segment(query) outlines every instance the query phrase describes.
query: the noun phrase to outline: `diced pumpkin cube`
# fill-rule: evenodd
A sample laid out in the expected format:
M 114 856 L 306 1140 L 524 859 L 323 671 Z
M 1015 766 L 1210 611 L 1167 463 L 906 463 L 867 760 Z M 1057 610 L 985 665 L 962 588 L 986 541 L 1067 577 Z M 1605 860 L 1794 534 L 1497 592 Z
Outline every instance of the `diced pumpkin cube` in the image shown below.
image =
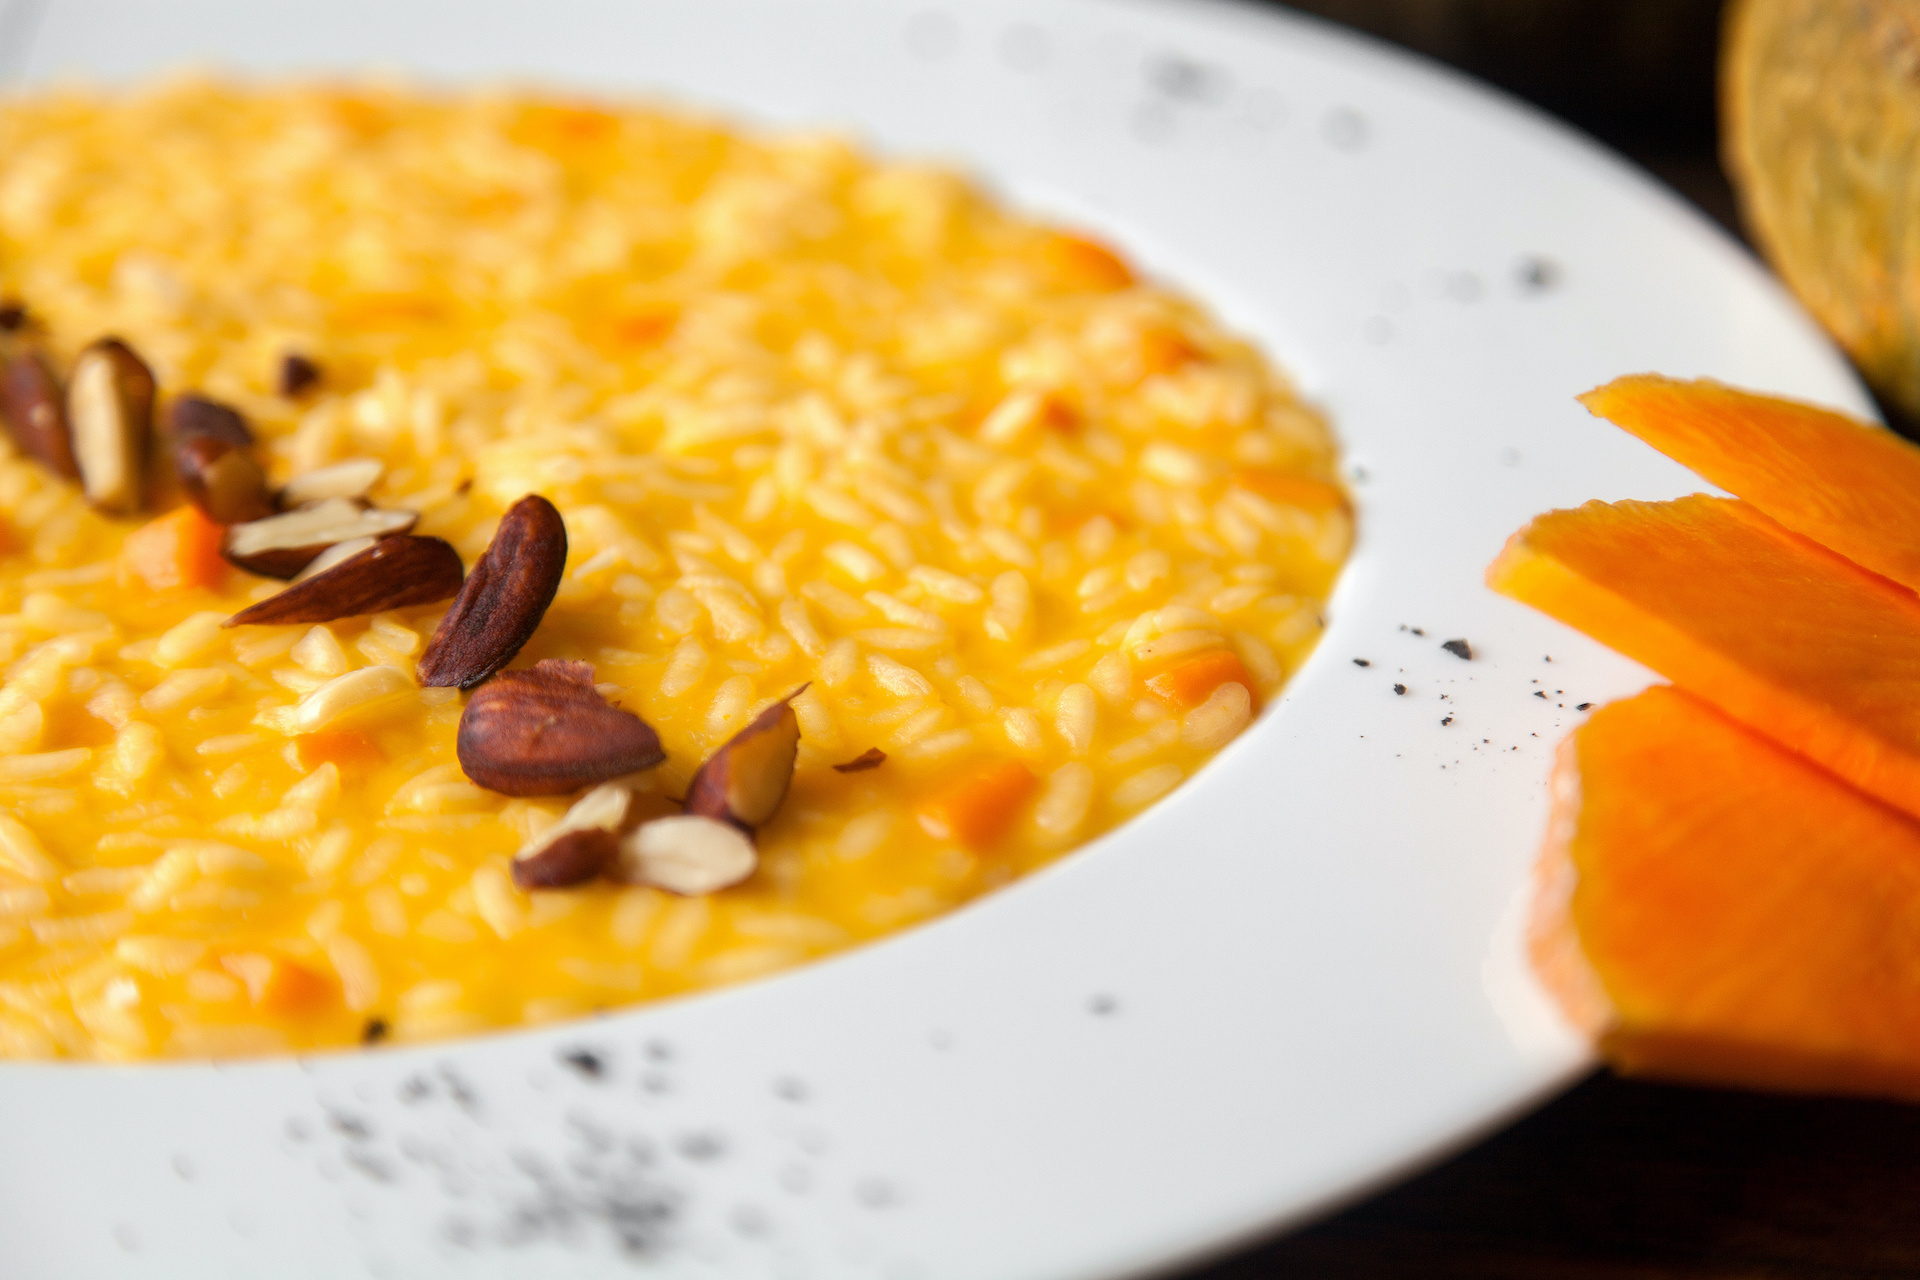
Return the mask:
M 1228 649 L 1212 649 L 1185 658 L 1145 681 L 1147 688 L 1158 697 L 1178 709 L 1189 709 L 1203 704 L 1221 684 L 1240 683 L 1257 702 L 1259 695 L 1258 686 L 1239 657 Z
M 322 1008 L 332 1002 L 336 993 L 331 980 L 301 963 L 284 957 L 255 953 L 230 953 L 221 957 L 221 966 L 245 985 L 253 1005 L 264 1012 L 279 1015 L 302 1014 Z
M 1033 773 L 1017 761 L 999 760 L 976 766 L 923 803 L 917 816 L 921 827 L 936 839 L 954 841 L 974 850 L 987 849 L 1004 837 L 1019 810 L 1038 784 Z
M 198 587 L 216 587 L 223 581 L 228 567 L 220 553 L 224 530 L 188 503 L 130 532 L 123 543 L 121 562 L 127 574 L 153 591 Z
M 314 733 L 300 735 L 293 740 L 303 768 L 310 771 L 326 763 L 334 763 L 344 774 L 363 771 L 382 763 L 384 756 L 377 744 L 365 733 L 354 730 L 324 730 Z

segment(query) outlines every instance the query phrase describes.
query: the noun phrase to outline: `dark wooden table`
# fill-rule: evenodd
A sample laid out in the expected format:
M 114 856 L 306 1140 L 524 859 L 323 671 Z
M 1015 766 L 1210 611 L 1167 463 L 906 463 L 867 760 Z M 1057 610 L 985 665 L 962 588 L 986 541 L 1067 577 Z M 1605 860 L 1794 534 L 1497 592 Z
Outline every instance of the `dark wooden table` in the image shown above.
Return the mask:
M 1920 1275 L 1920 1108 L 1879 1102 L 1781 1097 L 1626 1081 L 1602 1071 L 1523 1120 L 1422 1175 L 1286 1237 L 1183 1276 L 1181 1280 L 1374 1280 L 1726 1280 L 1770 1277 L 1822 1280 Z M 1604 0 L 1615 8 L 1555 27 L 1551 11 L 1581 7 L 1575 0 L 1294 0 L 1295 4 L 1407 41 L 1533 99 L 1630 155 L 1739 235 L 1733 197 L 1715 161 L 1711 98 L 1714 14 L 1693 0 L 1669 0 L 1697 11 L 1670 44 L 1667 68 L 1642 68 L 1641 89 L 1577 72 L 1555 80 L 1555 65 L 1573 66 L 1579 41 L 1604 45 L 1608 11 L 1622 23 L 1646 19 L 1642 0 Z

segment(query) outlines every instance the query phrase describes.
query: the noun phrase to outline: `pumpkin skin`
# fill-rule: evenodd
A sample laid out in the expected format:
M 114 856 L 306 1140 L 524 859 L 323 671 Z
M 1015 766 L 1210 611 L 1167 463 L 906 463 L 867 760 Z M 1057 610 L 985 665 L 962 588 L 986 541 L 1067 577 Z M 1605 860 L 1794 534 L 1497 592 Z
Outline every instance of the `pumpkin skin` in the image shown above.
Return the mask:
M 1555 773 L 1553 819 L 1537 867 L 1529 940 L 1534 966 L 1571 1018 L 1596 1039 L 1606 1059 L 1623 1072 L 1771 1089 L 1920 1097 L 1920 826 L 1678 690 L 1660 687 L 1602 709 L 1562 744 Z
M 1722 153 L 1750 233 L 1777 271 L 1850 356 L 1879 394 L 1910 421 L 1920 421 L 1920 222 L 1911 214 L 1920 198 L 1920 157 L 1911 144 L 1920 131 L 1920 9 L 1908 0 L 1738 0 L 1728 9 L 1721 63 Z
M 1872 570 L 1920 592 L 1920 448 L 1888 431 L 1846 415 L 1790 400 L 1745 392 L 1709 380 L 1684 381 L 1652 375 L 1622 377 L 1579 398 L 1591 412 L 1623 428 L 1708 481 L 1748 501 L 1778 523 Z
M 1771 737 L 1894 807 L 1920 816 L 1920 596 L 1785 529 L 1745 502 L 1697 495 L 1668 503 L 1598 502 L 1542 515 L 1514 535 L 1488 572 L 1488 584 L 1639 661 L 1751 728 Z

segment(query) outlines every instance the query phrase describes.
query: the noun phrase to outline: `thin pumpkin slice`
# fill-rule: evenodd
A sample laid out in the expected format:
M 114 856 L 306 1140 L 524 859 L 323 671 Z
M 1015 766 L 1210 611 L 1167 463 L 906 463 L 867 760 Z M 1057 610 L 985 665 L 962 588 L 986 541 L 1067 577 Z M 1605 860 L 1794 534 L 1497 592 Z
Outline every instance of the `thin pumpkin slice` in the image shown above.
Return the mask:
M 1624 1072 L 1793 1091 L 1846 1092 L 1920 1098 L 1920 826 L 1676 689 L 1660 687 L 1602 709 L 1562 744 L 1554 777 L 1554 814 L 1538 867 L 1529 941 L 1535 968 L 1571 1019 L 1594 1037 L 1607 1060 Z
M 1920 449 L 1891 432 L 1847 416 L 1799 402 L 1740 391 L 1712 381 L 1684 381 L 1651 375 L 1622 377 L 1579 398 L 1594 414 L 1618 425 L 1721 488 L 1747 500 L 1782 525 L 1912 589 L 1920 590 Z
M 1597 502 L 1541 515 L 1513 536 L 1488 572 L 1489 585 L 1560 620 L 1656 671 L 1750 727 L 1779 741 L 1897 808 L 1920 816 L 1920 597 L 1779 526 L 1744 502 L 1697 495 L 1668 503 Z

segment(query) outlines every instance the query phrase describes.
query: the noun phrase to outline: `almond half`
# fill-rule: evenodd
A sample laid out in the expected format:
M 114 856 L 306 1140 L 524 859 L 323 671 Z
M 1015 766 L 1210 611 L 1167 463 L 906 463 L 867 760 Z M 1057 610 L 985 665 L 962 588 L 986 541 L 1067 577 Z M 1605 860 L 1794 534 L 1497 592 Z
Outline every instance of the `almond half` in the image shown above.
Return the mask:
M 620 840 L 615 872 L 625 882 L 651 885 L 686 897 L 706 894 L 738 884 L 752 874 L 757 864 L 757 854 L 749 835 L 727 822 L 701 815 L 684 814 L 659 818 L 645 823 Z
M 456 594 L 464 576 L 459 556 L 449 542 L 433 537 L 398 535 L 383 539 L 343 561 L 231 616 L 224 626 L 308 623 L 319 623 L 444 600 Z
M 169 435 L 177 442 L 199 435 L 208 435 L 237 448 L 250 448 L 256 443 L 254 435 L 243 416 L 235 409 L 217 401 L 194 395 L 181 395 L 172 400 L 167 411 L 167 427 Z
M 475 691 L 460 720 L 456 738 L 456 752 L 466 776 L 481 787 L 514 796 L 561 794 L 653 767 L 665 759 L 657 734 L 639 717 L 607 702 L 594 686 L 592 665 L 582 662 L 549 659 L 527 670 L 504 672 Z
M 359 538 L 380 538 L 409 531 L 418 519 L 417 513 L 404 510 L 368 509 L 351 499 L 333 498 L 280 514 L 231 526 L 222 545 L 223 556 L 236 566 L 264 577 L 290 579 L 332 545 Z
M 248 449 L 213 434 L 203 433 L 180 438 L 174 446 L 174 464 L 183 494 L 215 524 L 234 525 L 268 519 L 277 511 L 268 489 L 265 472 Z
M 79 479 L 79 470 L 72 451 L 72 442 L 58 381 L 43 355 L 33 349 L 16 352 L 0 371 L 0 418 L 18 449 L 64 478 Z
M 422 686 L 472 689 L 508 663 L 533 634 L 559 587 L 567 556 L 567 536 L 563 520 L 551 503 L 537 495 L 528 495 L 506 510 L 487 549 L 474 564 L 458 596 L 425 647 L 416 669 Z
M 772 817 L 784 798 L 792 778 L 800 737 L 799 722 L 790 702 L 808 687 L 804 685 L 768 708 L 720 748 L 701 767 L 690 782 L 685 803 L 686 813 L 724 820 L 749 833 Z
M 384 463 L 374 458 L 355 458 L 309 471 L 288 480 L 279 494 L 282 505 L 290 508 L 330 498 L 361 498 L 371 490 L 384 473 Z
M 145 500 L 147 462 L 151 443 L 155 380 L 145 363 L 123 341 L 109 336 L 92 343 L 75 358 L 67 389 L 67 415 L 73 452 L 86 498 L 98 509 L 112 516 L 137 513 Z
M 522 889 L 557 888 L 573 886 L 598 876 L 613 864 L 619 853 L 619 831 L 626 821 L 633 795 L 624 785 L 602 784 L 577 800 L 555 825 L 526 843 L 516 854 L 511 865 L 514 882 Z

